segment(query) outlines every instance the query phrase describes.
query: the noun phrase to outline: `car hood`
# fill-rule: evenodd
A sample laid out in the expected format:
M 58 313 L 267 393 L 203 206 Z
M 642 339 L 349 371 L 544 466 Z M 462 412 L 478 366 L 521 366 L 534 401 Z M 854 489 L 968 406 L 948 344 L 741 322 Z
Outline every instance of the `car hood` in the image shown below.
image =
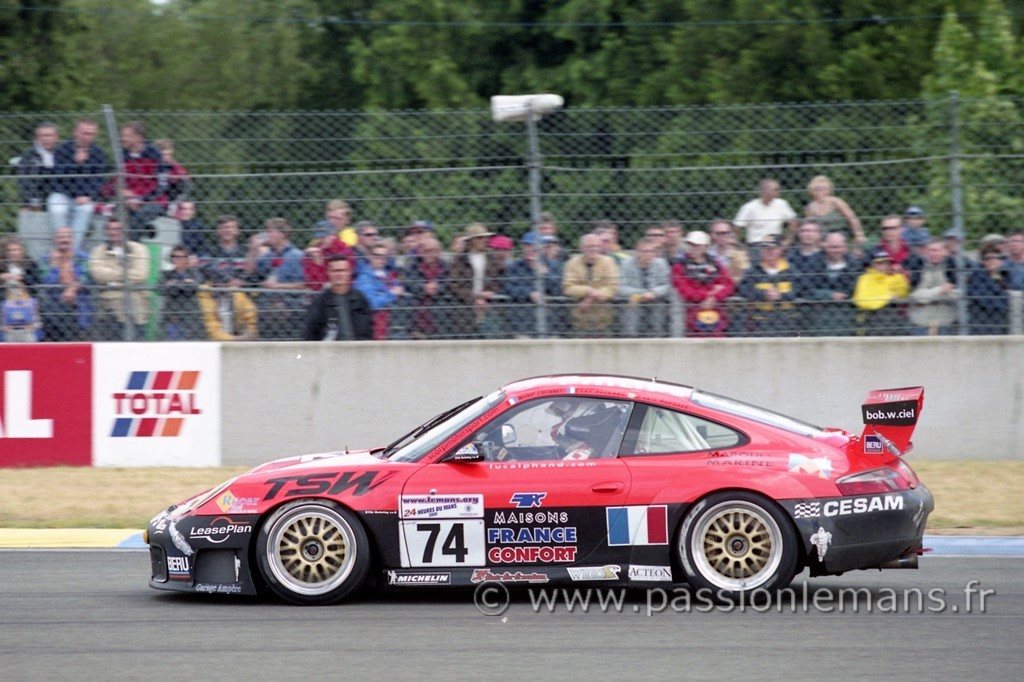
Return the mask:
M 368 465 L 380 465 L 386 461 L 372 454 L 370 449 L 344 452 L 340 451 L 328 452 L 283 458 L 260 465 L 251 470 L 246 474 L 261 473 L 284 470 L 299 471 L 315 468 L 320 469 L 327 467 L 364 467 Z

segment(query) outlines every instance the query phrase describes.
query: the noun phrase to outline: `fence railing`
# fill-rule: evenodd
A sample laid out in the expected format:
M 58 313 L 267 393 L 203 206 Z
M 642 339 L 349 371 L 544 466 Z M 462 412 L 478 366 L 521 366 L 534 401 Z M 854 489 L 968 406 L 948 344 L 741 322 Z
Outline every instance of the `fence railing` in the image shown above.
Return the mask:
M 288 220 L 293 243 L 304 248 L 317 234 L 328 200 L 345 199 L 350 210 L 345 223 L 370 221 L 384 237 L 399 243 L 412 221 L 428 220 L 445 247 L 470 223 L 479 222 L 516 240 L 532 228 L 531 201 L 552 215 L 563 244 L 572 247 L 601 220 L 617 225 L 620 241 L 630 248 L 648 226 L 676 222 L 685 230 L 703 228 L 715 217 L 733 218 L 740 206 L 756 196 L 758 180 L 773 176 L 797 214 L 804 212 L 810 178 L 826 174 L 858 217 L 870 241 L 877 240 L 879 219 L 914 205 L 925 208 L 930 234 L 941 237 L 950 227 L 964 230 L 969 243 L 987 233 L 1005 234 L 1023 225 L 1024 101 L 1013 99 L 959 100 L 954 94 L 945 100 L 616 109 L 566 109 L 538 120 L 532 149 L 522 123 L 494 123 L 486 111 L 412 112 L 171 112 L 105 111 L 72 113 L 0 114 L 0 154 L 11 161 L 8 173 L 0 175 L 0 230 L 19 234 L 32 257 L 44 262 L 56 227 L 74 223 L 76 242 L 84 249 L 101 240 L 105 214 L 119 215 L 131 230 L 153 232 L 149 241 L 163 250 L 157 270 L 165 268 L 168 248 L 187 231 L 212 244 L 218 215 L 237 216 L 244 241 L 274 216 Z M 73 165 L 77 122 L 85 118 L 97 123 L 94 140 L 104 160 Z M 42 123 L 54 125 L 65 149 L 51 164 L 48 149 L 32 156 L 33 135 Z M 185 227 L 163 233 L 149 224 L 168 224 L 168 215 L 183 218 Z M 132 129 L 149 142 L 130 150 Z M 155 150 L 148 144 L 169 141 L 174 151 Z M 827 226 L 850 230 L 842 217 Z M 959 311 L 957 324 L 965 329 L 967 311 Z M 142 197 L 126 197 L 121 186 Z

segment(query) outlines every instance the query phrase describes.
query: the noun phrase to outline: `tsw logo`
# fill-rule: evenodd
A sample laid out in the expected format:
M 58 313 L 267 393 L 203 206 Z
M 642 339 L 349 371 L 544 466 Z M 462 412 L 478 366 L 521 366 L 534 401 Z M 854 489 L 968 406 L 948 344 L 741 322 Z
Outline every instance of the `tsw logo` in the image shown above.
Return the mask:
M 53 437 L 53 420 L 46 418 L 34 419 L 31 414 L 32 402 L 32 371 L 16 370 L 3 372 L 4 394 L 3 417 L 0 421 L 0 438 L 21 439 L 37 438 L 48 439 Z
M 203 414 L 197 403 L 196 387 L 202 374 L 198 371 L 133 371 L 129 375 L 124 392 L 112 393 L 116 417 L 111 432 L 111 437 L 175 437 L 180 436 L 187 416 Z

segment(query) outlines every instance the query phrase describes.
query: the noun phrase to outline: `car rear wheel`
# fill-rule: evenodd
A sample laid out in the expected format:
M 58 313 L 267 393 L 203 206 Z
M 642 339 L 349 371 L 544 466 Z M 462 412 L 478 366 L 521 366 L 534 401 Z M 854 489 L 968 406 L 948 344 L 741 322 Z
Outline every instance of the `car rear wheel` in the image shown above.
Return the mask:
M 361 586 L 369 569 L 369 540 L 358 519 L 349 511 L 327 501 L 302 500 L 287 504 L 274 511 L 261 528 L 257 543 L 257 561 L 261 575 L 270 589 L 285 600 L 304 605 L 317 605 L 339 602 Z
M 796 532 L 782 511 L 775 505 L 757 495 L 741 492 L 714 494 L 699 502 L 688 514 L 680 531 L 678 550 L 686 577 L 693 587 L 706 589 L 719 597 L 732 599 L 756 591 L 766 594 L 785 587 L 792 581 L 798 565 L 799 541 Z

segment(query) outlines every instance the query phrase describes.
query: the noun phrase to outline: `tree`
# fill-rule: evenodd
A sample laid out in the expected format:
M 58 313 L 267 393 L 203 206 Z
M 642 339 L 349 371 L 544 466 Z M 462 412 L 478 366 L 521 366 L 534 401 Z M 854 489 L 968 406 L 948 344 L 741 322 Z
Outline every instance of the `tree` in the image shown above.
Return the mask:
M 73 16 L 50 10 L 62 10 L 63 0 L 0 0 L 0 110 L 11 112 L 20 111 L 50 111 L 79 106 L 81 102 L 66 102 L 62 95 L 67 88 L 72 75 L 68 59 L 61 48 L 63 36 L 77 29 L 77 19 Z
M 1014 189 L 1021 170 L 1019 161 L 1014 157 L 1024 150 L 1024 136 L 1020 131 L 1024 123 L 1018 99 L 1008 99 L 1005 95 L 1021 96 L 1016 43 L 1011 31 L 1005 8 L 999 0 L 987 0 L 975 36 L 959 19 L 955 12 L 949 11 L 944 18 L 934 52 L 934 70 L 921 81 L 924 98 L 948 103 L 952 91 L 958 92 L 957 128 L 963 190 L 964 219 L 968 231 L 975 236 L 991 231 L 1004 231 L 1019 226 L 1024 217 L 1024 201 Z M 928 199 L 935 205 L 945 208 L 952 205 L 948 165 L 933 162 Z M 938 103 L 931 107 L 929 117 L 939 126 L 944 122 L 950 130 L 953 123 L 949 108 Z

